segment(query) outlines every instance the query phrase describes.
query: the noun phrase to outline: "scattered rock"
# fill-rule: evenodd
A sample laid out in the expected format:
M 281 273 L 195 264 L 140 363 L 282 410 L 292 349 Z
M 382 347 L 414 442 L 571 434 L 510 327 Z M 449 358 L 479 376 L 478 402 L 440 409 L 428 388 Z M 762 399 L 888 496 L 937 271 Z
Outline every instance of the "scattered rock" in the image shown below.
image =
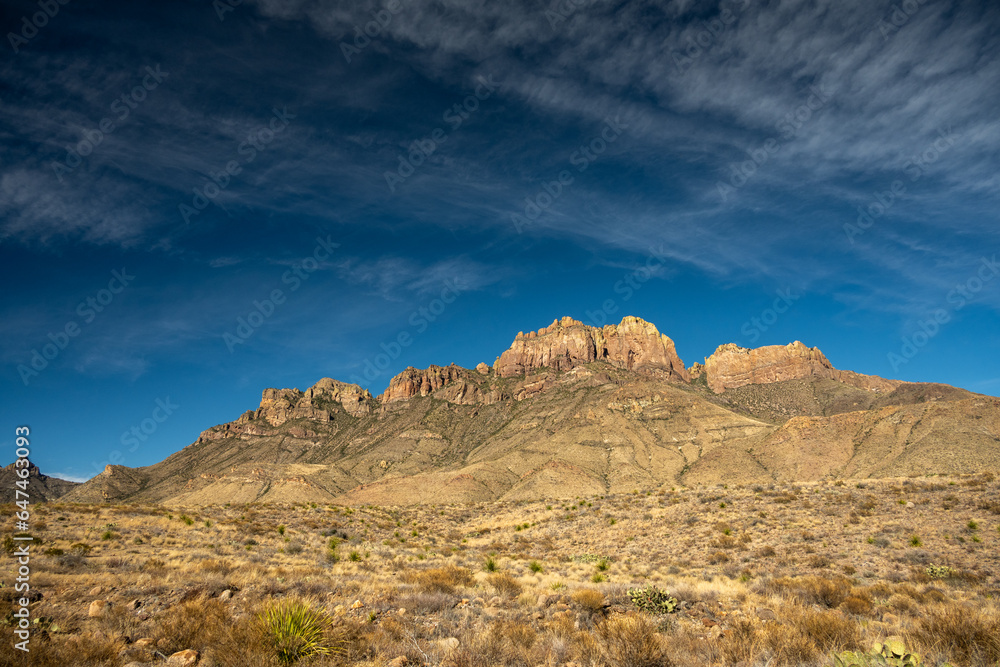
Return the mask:
M 776 615 L 771 609 L 765 608 L 756 608 L 756 614 L 759 619 L 764 620 L 776 620 Z
M 359 600 L 355 600 L 355 602 L 351 605 L 351 609 L 357 609 L 365 607 L 364 603 Z
M 218 598 L 222 601 L 227 601 L 231 599 L 233 594 L 233 590 L 227 589 L 222 592 Z
M 718 626 L 718 623 L 712 619 L 707 617 L 700 620 L 705 628 L 710 628 Z
M 98 596 L 102 594 L 103 590 L 104 589 L 100 586 L 96 586 L 90 590 L 88 594 L 91 596 Z
M 191 649 L 187 649 L 175 653 L 169 656 L 166 663 L 167 667 L 190 667 L 194 665 L 198 662 L 200 656 L 198 652 Z
M 406 614 L 406 609 L 404 608 L 399 608 L 397 612 L 398 615 L 402 615 L 401 616 Z
M 458 648 L 460 644 L 460 642 L 457 638 L 453 637 L 449 637 L 438 641 L 439 645 L 443 650 L 448 651 L 452 651 Z
M 408 664 L 408 659 L 404 656 L 400 656 L 395 658 L 388 663 L 388 667 L 402 667 Z
M 137 599 L 133 599 L 125 605 L 130 610 L 135 610 L 139 608 L 142 604 L 141 600 Z
M 90 605 L 88 611 L 88 617 L 95 618 L 104 617 L 111 607 L 110 602 L 103 600 L 95 600 Z
M 910 509 L 915 507 L 915 505 L 912 501 L 908 501 L 905 505 L 905 508 Z
M 143 648 L 150 647 L 155 645 L 155 640 L 149 637 L 145 637 L 137 640 L 133 643 L 136 647 Z
M 537 605 L 540 609 L 548 606 L 550 600 L 548 595 L 544 594 L 539 594 L 537 601 Z

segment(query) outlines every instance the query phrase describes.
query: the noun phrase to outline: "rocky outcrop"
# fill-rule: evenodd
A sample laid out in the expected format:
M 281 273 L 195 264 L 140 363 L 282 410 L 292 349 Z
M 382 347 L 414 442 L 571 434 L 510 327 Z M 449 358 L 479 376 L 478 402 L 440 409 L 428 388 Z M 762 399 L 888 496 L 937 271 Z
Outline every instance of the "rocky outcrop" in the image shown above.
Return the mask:
M 789 344 L 770 346 L 753 349 L 744 348 L 731 343 L 722 345 L 706 360 L 703 369 L 692 369 L 692 375 L 705 375 L 709 388 L 716 393 L 751 384 L 766 384 L 812 377 L 832 379 L 872 392 L 891 392 L 903 383 L 878 377 L 837 370 L 818 348 L 810 348 L 798 341 Z
M 458 404 L 468 405 L 492 401 L 491 393 L 483 391 L 477 383 L 476 372 L 452 364 L 445 367 L 433 365 L 426 369 L 417 369 L 410 366 L 391 380 L 385 392 L 377 398 L 384 404 L 407 400 L 416 396 L 427 396 L 432 395 L 436 398 Z
M 391 379 L 388 388 L 379 398 L 384 403 L 405 400 L 415 396 L 426 396 L 452 382 L 462 379 L 466 371 L 454 364 L 444 367 L 433 365 L 423 370 L 410 367 Z
M 357 385 L 340 382 L 329 378 L 323 378 L 304 392 L 294 389 L 284 389 L 268 388 L 263 391 L 260 405 L 257 410 L 245 413 L 237 420 L 236 424 L 244 424 L 248 422 L 262 420 L 273 426 L 278 426 L 292 419 L 306 419 L 314 421 L 329 422 L 338 407 L 354 417 L 362 417 L 372 412 L 372 396 L 368 391 Z
M 338 403 L 349 414 L 356 417 L 360 417 L 371 413 L 373 408 L 372 403 L 373 398 L 369 391 L 355 384 L 344 383 L 330 378 L 323 378 L 304 392 L 304 400 L 321 404 Z
M 688 372 L 677 354 L 673 341 L 665 335 L 660 334 L 654 325 L 639 318 L 628 316 L 619 325 L 608 325 L 601 328 L 591 327 L 569 317 L 565 317 L 536 332 L 518 333 L 512 346 L 495 361 L 493 369 L 501 377 L 520 376 L 542 367 L 563 371 L 582 364 L 600 361 L 631 371 L 664 375 L 669 379 L 689 381 Z
M 27 465 L 28 477 L 27 491 L 32 502 L 54 500 L 64 495 L 78 485 L 78 483 L 48 476 L 42 473 L 36 465 L 29 460 Z M 13 503 L 17 499 L 15 491 L 20 488 L 14 484 L 23 479 L 18 474 L 18 469 L 24 469 L 25 465 L 19 468 L 15 461 L 5 467 L 0 467 L 0 503 Z

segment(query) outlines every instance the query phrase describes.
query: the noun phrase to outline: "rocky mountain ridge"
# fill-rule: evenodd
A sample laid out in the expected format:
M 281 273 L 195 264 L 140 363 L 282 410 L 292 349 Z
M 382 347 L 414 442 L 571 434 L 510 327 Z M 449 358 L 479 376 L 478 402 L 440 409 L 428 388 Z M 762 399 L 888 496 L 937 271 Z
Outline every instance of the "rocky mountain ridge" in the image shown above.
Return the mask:
M 389 504 L 531 498 L 699 483 L 790 480 L 974 471 L 1000 467 L 1000 400 L 941 385 L 905 383 L 836 369 L 818 349 L 795 343 L 752 350 L 725 344 L 702 363 L 685 368 L 671 339 L 640 318 L 625 317 L 620 324 L 597 328 L 566 317 L 528 335 L 520 332 L 492 366 L 407 368 L 377 398 L 361 387 L 326 378 L 307 389 L 265 389 L 258 409 L 203 432 L 196 442 L 159 463 L 134 470 L 115 466 L 68 494 L 66 500 L 95 501 L 147 500 L 186 504 L 265 501 L 288 502 L 310 501 Z

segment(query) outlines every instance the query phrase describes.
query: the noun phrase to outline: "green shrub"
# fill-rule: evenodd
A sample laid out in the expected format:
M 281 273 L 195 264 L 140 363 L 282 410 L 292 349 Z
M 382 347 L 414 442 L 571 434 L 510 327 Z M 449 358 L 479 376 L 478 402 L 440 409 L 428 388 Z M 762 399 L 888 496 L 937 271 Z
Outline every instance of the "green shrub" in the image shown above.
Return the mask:
M 291 664 L 300 659 L 320 655 L 328 655 L 334 652 L 336 647 L 329 637 L 331 621 L 328 615 L 323 611 L 315 608 L 308 602 L 298 599 L 285 599 L 272 604 L 258 616 L 269 641 L 274 648 L 278 659 L 285 664 Z
M 633 603 L 638 609 L 654 614 L 667 614 L 677 612 L 678 601 L 666 592 L 652 585 L 641 588 L 629 589 L 628 594 Z
M 529 564 L 529 568 L 532 572 L 537 573 L 542 573 L 543 569 L 542 565 L 536 560 L 532 560 Z

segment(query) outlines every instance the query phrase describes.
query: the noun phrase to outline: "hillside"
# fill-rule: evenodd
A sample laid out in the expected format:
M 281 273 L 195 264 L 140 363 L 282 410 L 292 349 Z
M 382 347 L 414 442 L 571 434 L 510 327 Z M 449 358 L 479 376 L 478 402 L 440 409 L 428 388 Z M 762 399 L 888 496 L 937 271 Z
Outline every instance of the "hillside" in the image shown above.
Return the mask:
M 31 503 L 57 499 L 64 495 L 79 484 L 78 483 L 44 475 L 35 464 L 30 464 L 28 468 L 29 472 L 27 492 Z M 0 504 L 11 503 L 16 500 L 16 489 L 15 482 L 21 479 L 17 474 L 16 463 L 12 463 L 0 469 Z
M 651 324 L 629 316 L 619 324 L 596 329 L 566 317 L 536 332 L 520 334 L 492 366 L 410 368 L 395 378 L 378 398 L 358 386 L 324 378 L 308 389 L 265 389 L 260 406 L 229 423 L 207 429 L 194 443 L 155 465 L 134 469 L 114 466 L 66 495 L 65 500 L 82 502 L 145 501 L 196 505 L 230 502 L 337 502 L 384 505 L 566 497 L 705 483 L 807 481 L 840 477 L 862 478 L 934 473 L 967 473 L 1000 469 L 1000 400 L 941 385 L 904 383 L 835 369 L 821 352 L 800 343 L 748 350 L 727 344 L 704 362 L 685 369 L 671 340 Z

